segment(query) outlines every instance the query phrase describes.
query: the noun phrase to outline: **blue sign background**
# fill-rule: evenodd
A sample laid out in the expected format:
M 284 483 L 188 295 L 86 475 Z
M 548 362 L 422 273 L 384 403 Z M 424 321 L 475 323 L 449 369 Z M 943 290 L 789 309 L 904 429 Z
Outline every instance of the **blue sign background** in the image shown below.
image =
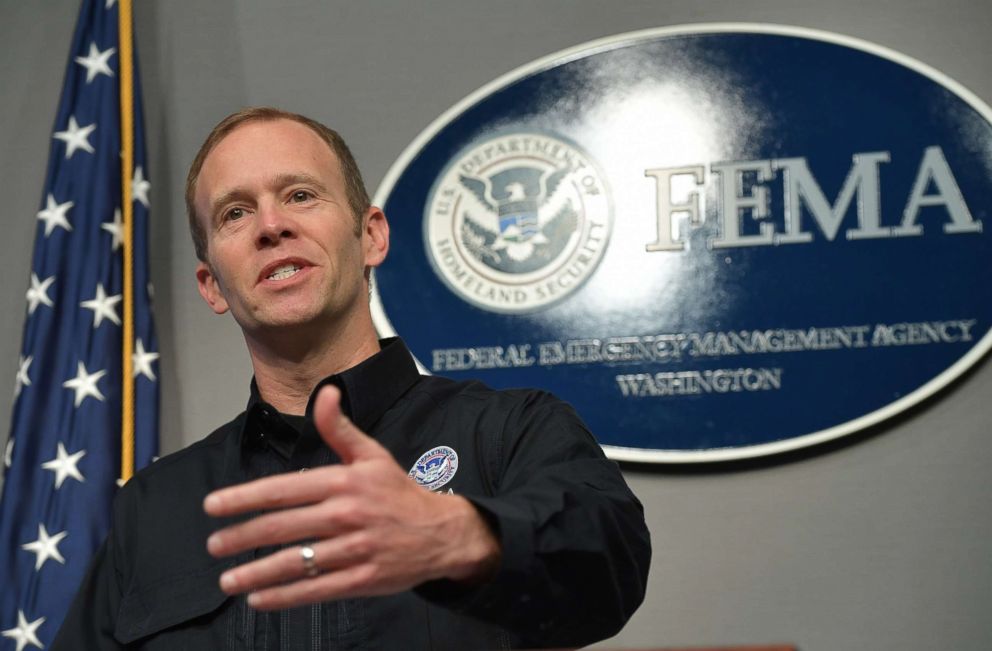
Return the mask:
M 571 402 L 614 458 L 697 461 L 748 456 L 793 448 L 853 431 L 918 401 L 950 381 L 989 347 L 992 318 L 992 249 L 987 232 L 992 181 L 992 131 L 987 107 L 935 71 L 874 46 L 821 33 L 749 26 L 730 31 L 698 27 L 626 35 L 554 56 L 514 73 L 473 95 L 427 130 L 396 165 L 376 198 L 390 218 L 393 245 L 386 263 L 376 272 L 380 331 L 399 333 L 430 371 L 433 350 L 531 344 L 533 356 L 540 342 L 647 335 L 972 320 L 971 341 L 683 358 L 677 361 L 569 364 L 438 372 L 453 377 L 473 377 L 496 387 L 540 386 Z M 600 266 L 582 286 L 560 302 L 529 314 L 503 314 L 475 307 L 449 289 L 434 270 L 425 245 L 423 220 L 439 175 L 465 150 L 497 132 L 550 132 L 578 144 L 600 168 L 613 203 L 613 233 Z M 712 249 L 706 241 L 718 235 L 719 205 L 710 163 L 803 157 L 830 202 L 834 202 L 858 153 L 888 151 L 891 161 L 880 165 L 881 223 L 898 227 L 926 148 L 941 148 L 971 214 L 987 230 L 975 233 L 945 234 L 950 219 L 944 206 L 922 207 L 919 214 L 920 236 L 850 241 L 843 233 L 858 226 L 853 201 L 833 242 L 804 212 L 802 229 L 814 236 L 811 243 Z M 644 170 L 702 164 L 708 171 L 704 225 L 684 232 L 685 251 L 645 251 L 657 235 L 656 182 Z M 782 368 L 782 388 L 768 391 L 625 397 L 618 387 L 616 375 L 768 367 Z M 782 232 L 782 173 L 767 183 L 773 224 Z M 758 222 L 743 215 L 743 234 L 758 234 Z

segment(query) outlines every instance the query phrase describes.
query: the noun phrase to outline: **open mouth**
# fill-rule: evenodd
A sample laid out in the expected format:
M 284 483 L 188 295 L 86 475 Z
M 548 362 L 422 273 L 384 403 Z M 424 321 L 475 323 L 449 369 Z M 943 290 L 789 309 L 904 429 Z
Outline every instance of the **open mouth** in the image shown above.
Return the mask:
M 284 280 L 297 274 L 301 269 L 301 267 L 293 263 L 289 263 L 280 266 L 273 270 L 270 274 L 266 276 L 266 280 L 276 280 L 274 281 Z

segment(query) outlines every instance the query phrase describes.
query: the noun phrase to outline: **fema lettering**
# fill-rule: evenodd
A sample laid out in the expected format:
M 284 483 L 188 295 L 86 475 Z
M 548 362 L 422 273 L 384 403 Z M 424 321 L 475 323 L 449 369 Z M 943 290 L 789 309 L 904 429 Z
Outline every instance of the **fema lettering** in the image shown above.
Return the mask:
M 945 220 L 942 229 L 945 234 L 981 233 L 983 222 L 974 218 L 966 203 L 949 164 L 940 146 L 931 146 L 923 152 L 898 225 L 882 225 L 880 165 L 891 161 L 890 151 L 855 153 L 846 178 L 833 203 L 827 198 L 804 157 L 710 163 L 708 179 L 703 165 L 645 170 L 645 176 L 655 180 L 657 192 L 657 239 L 645 245 L 647 251 L 683 251 L 688 238 L 676 217 L 693 229 L 702 227 L 706 214 L 702 206 L 703 190 L 711 185 L 718 200 L 716 212 L 719 233 L 706 242 L 710 248 L 748 247 L 808 243 L 814 241 L 814 232 L 802 218 L 804 207 L 825 240 L 835 241 L 851 205 L 855 203 L 856 223 L 844 231 L 846 239 L 855 240 L 920 236 L 924 227 L 917 221 L 924 207 L 942 207 Z M 783 215 L 771 215 L 769 194 L 780 171 Z M 747 215 L 759 224 L 757 234 L 745 234 Z M 686 197 L 676 202 L 672 196 L 680 189 Z

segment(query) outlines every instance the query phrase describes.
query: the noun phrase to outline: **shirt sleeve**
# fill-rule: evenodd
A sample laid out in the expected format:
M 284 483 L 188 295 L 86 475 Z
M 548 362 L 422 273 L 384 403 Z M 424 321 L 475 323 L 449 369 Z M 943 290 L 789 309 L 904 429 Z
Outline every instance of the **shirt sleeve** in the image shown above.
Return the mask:
M 119 651 L 125 649 L 114 637 L 115 623 L 121 597 L 117 575 L 114 565 L 114 545 L 109 535 L 96 553 L 51 647 L 49 651 L 75 651 L 79 649 L 90 651 Z
M 619 631 L 643 600 L 650 560 L 650 540 L 641 505 L 626 484 L 616 464 L 606 458 L 596 441 L 571 407 L 546 393 L 530 392 L 507 414 L 498 451 L 499 473 L 491 496 L 465 495 L 491 524 L 502 548 L 501 564 L 494 578 L 485 585 L 466 589 L 449 581 L 436 581 L 418 587 L 418 593 L 434 602 L 502 626 L 521 636 L 528 646 L 578 646 L 608 637 Z

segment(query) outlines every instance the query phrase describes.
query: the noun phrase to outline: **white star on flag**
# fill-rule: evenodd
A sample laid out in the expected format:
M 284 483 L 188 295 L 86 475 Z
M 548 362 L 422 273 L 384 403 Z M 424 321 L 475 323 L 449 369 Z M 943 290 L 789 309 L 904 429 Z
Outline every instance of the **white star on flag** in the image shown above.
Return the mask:
M 113 72 L 108 64 L 109 58 L 116 52 L 116 48 L 111 47 L 106 50 L 101 52 L 97 47 L 95 42 L 91 42 L 88 55 L 85 57 L 79 56 L 75 57 L 75 61 L 87 69 L 86 83 L 89 84 L 99 74 L 103 74 L 109 77 L 113 77 Z
M 112 7 L 116 2 L 116 0 L 106 0 L 105 9 L 108 9 Z
M 58 533 L 53 536 L 49 535 L 43 523 L 39 525 L 38 539 L 32 542 L 26 543 L 22 545 L 22 549 L 36 554 L 35 569 L 37 572 L 47 560 L 52 559 L 63 565 L 65 564 L 65 560 L 58 548 L 58 544 L 68 535 L 66 531 Z
M 52 276 L 41 282 L 33 272 L 31 275 L 31 286 L 26 293 L 26 298 L 28 302 L 28 309 L 29 315 L 32 315 L 40 303 L 50 307 L 54 307 L 53 302 L 47 293 L 48 289 L 55 280 L 55 276 Z
M 77 466 L 80 459 L 86 454 L 86 450 L 81 450 L 71 455 L 68 454 L 62 442 L 59 442 L 56 458 L 42 464 L 41 468 L 55 472 L 55 488 L 59 489 L 67 477 L 71 477 L 82 483 L 86 480 L 79 470 Z
M 88 373 L 83 363 L 80 361 L 78 365 L 76 377 L 64 382 L 63 387 L 75 390 L 75 406 L 78 407 L 87 396 L 92 396 L 101 401 L 106 400 L 97 385 L 98 380 L 106 374 L 107 370 L 101 370 L 91 374 Z
M 132 355 L 133 367 L 133 376 L 136 377 L 140 374 L 145 376 L 149 379 L 155 381 L 156 377 L 150 364 L 161 356 L 156 352 L 145 351 L 142 340 L 138 338 L 135 345 L 135 350 Z
M 15 393 L 15 398 L 18 397 L 21 391 L 24 386 L 30 386 L 31 382 L 28 373 L 30 366 L 33 361 L 33 356 L 24 357 L 19 355 L 19 369 L 16 376 Z
M 135 168 L 132 181 L 132 195 L 134 199 L 141 202 L 146 208 L 149 207 L 149 201 L 148 194 L 151 185 L 149 181 L 143 178 L 143 168 L 140 165 Z
M 102 285 L 98 283 L 96 290 L 96 296 L 92 299 L 80 302 L 81 306 L 94 312 L 94 320 L 93 327 L 97 328 L 105 318 L 118 325 L 122 324 L 114 308 L 114 306 L 122 300 L 122 295 L 118 295 L 108 296 L 105 291 Z
M 113 222 L 105 222 L 101 223 L 101 228 L 112 235 L 112 250 L 115 251 L 123 244 L 123 226 L 121 212 L 118 208 L 114 212 L 114 218 Z
M 73 230 L 66 216 L 66 212 L 74 206 L 74 202 L 70 201 L 60 204 L 57 202 L 52 194 L 48 194 L 46 201 L 46 208 L 37 213 L 37 218 L 45 223 L 45 234 L 46 238 L 50 235 L 56 226 L 61 227 L 68 231 Z
M 4 465 L 6 468 L 10 468 L 12 464 L 12 456 L 14 445 L 15 439 L 9 438 L 7 442 L 4 457 Z
M 67 130 L 54 133 L 52 137 L 66 142 L 67 146 L 65 158 L 69 160 L 78 148 L 92 154 L 96 151 L 88 141 L 88 137 L 96 128 L 96 123 L 83 127 L 79 126 L 74 116 L 70 116 Z
M 16 651 L 22 651 L 29 644 L 33 645 L 40 649 L 44 648 L 36 634 L 37 629 L 44 623 L 45 619 L 43 616 L 33 622 L 28 623 L 23 611 L 18 609 L 18 622 L 17 627 L 0 632 L 2 636 L 14 639 L 16 643 Z

